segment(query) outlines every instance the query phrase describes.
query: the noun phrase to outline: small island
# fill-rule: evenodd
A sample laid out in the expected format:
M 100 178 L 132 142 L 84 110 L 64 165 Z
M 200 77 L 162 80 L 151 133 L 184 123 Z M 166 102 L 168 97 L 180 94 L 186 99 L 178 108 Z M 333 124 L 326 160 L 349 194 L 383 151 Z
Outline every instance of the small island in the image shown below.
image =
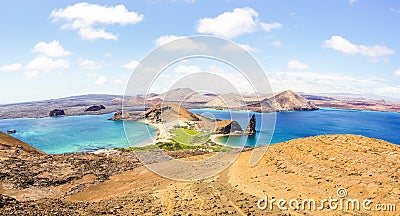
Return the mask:
M 160 103 L 143 112 L 118 112 L 109 120 L 122 121 L 136 121 L 150 125 L 157 129 L 158 133 L 155 139 L 155 144 L 151 144 L 143 147 L 131 147 L 128 149 L 139 150 L 150 150 L 157 149 L 170 150 L 199 149 L 211 152 L 227 151 L 232 148 L 217 143 L 213 141 L 214 136 L 229 135 L 243 135 L 253 133 L 255 133 L 255 128 L 243 131 L 243 130 L 237 121 L 233 120 L 227 120 L 215 119 L 193 113 L 183 107 L 173 103 Z M 249 122 L 250 126 L 255 127 L 255 117 L 251 119 L 254 123 Z

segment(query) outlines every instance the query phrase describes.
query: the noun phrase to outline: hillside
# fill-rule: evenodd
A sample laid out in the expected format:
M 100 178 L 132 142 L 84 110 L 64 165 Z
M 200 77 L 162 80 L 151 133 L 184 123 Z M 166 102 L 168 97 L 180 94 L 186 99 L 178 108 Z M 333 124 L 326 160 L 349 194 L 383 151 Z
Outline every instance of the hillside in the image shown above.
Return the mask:
M 273 209 L 258 210 L 257 201 L 267 195 L 276 199 L 298 199 L 300 202 L 305 199 L 313 199 L 318 202 L 330 197 L 338 199 L 337 190 L 342 187 L 348 191 L 345 199 L 371 200 L 375 203 L 399 203 L 400 192 L 399 188 L 400 146 L 383 141 L 355 135 L 324 135 L 293 140 L 263 148 L 268 148 L 260 161 L 251 168 L 248 164 L 252 151 L 242 152 L 232 165 L 217 175 L 207 179 L 192 181 L 174 181 L 155 174 L 139 163 L 132 160 L 134 156 L 132 152 L 113 152 L 97 155 L 90 154 L 40 157 L 15 156 L 9 152 L 2 155 L 2 170 L 8 170 L 6 176 L 19 172 L 34 180 L 25 182 L 26 188 L 16 186 L 18 180 L 2 177 L 3 187 L 0 192 L 0 214 L 8 215 L 12 212 L 17 215 L 35 214 L 48 215 L 97 215 L 102 214 L 133 215 L 156 214 L 170 215 L 190 213 L 194 215 L 352 215 L 400 215 L 400 210 L 397 205 L 396 211 L 367 211 L 363 209 L 356 211 L 341 209 L 333 210 L 326 207 L 322 210 L 292 210 L 282 211 L 278 209 L 275 202 Z M 195 173 L 194 169 L 181 169 L 169 166 L 169 161 L 161 165 L 172 173 L 190 172 Z M 215 162 L 210 163 L 204 168 L 210 170 L 227 162 L 221 157 Z M 50 168 L 44 182 L 39 173 L 34 170 L 43 170 L 43 164 Z M 201 160 L 210 155 L 202 155 L 181 159 L 188 161 Z M 15 162 L 26 166 L 14 166 Z M 69 178 L 65 181 L 55 181 Z M 372 210 L 376 205 L 371 205 Z
M 269 98 L 267 98 L 263 100 L 259 103 L 249 105 L 249 109 L 255 111 L 259 112 L 288 111 L 293 111 L 297 110 L 302 111 L 316 110 L 319 108 L 313 104 L 308 100 L 296 93 L 290 90 L 289 90 L 282 92 L 275 95 Z
M 381 111 L 400 112 L 400 100 L 396 98 L 387 97 L 375 95 L 347 94 L 349 93 L 335 94 L 327 94 L 329 93 L 321 94 L 310 94 L 302 93 L 302 96 L 306 98 L 316 105 L 321 107 L 332 108 L 346 109 L 355 110 L 362 110 Z
M 236 94 L 220 94 L 212 99 L 212 100 L 208 102 L 203 106 L 210 108 L 227 109 L 231 108 L 235 109 L 240 108 L 245 106 L 246 104 L 241 96 Z

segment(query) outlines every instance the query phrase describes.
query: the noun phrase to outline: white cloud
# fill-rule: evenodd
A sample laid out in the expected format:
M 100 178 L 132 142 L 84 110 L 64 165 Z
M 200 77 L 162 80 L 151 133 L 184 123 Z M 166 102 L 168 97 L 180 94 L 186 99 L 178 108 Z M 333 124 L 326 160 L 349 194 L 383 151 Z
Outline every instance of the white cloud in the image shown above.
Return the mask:
M 56 60 L 48 57 L 42 56 L 37 56 L 26 65 L 25 68 L 27 70 L 34 70 L 48 72 L 55 69 L 68 68 L 68 66 L 69 66 L 67 61 L 63 59 L 58 59 Z
M 290 69 L 299 70 L 306 70 L 310 68 L 307 64 L 301 62 L 296 60 L 292 60 L 288 61 L 287 67 Z
M 357 45 L 352 43 L 344 38 L 340 36 L 332 36 L 331 38 L 323 42 L 323 45 L 328 48 L 331 48 L 338 51 L 348 54 L 358 54 L 369 57 L 374 58 L 390 55 L 394 54 L 396 52 L 384 46 L 378 45 L 369 46 L 365 45 Z
M 111 58 L 112 56 L 112 54 L 110 53 L 106 53 L 105 52 L 104 57 Z
M 133 60 L 128 63 L 124 65 L 122 65 L 122 67 L 129 70 L 133 70 L 138 66 L 139 62 L 134 60 Z
M 19 63 L 15 63 L 13 64 L 3 65 L 0 67 L 0 71 L 4 71 L 6 72 L 11 71 L 15 71 L 21 69 L 22 65 Z
M 124 84 L 123 83 L 122 79 L 114 79 L 114 81 L 113 82 L 118 85 Z
M 284 90 L 291 89 L 295 91 L 301 92 L 314 93 L 339 93 L 343 92 L 354 93 L 361 93 L 359 94 L 368 93 L 376 93 L 374 89 L 387 85 L 386 80 L 378 79 L 374 77 L 367 77 L 363 76 L 359 77 L 355 77 L 341 74 L 326 74 L 314 72 L 303 72 L 298 71 L 294 72 L 271 72 L 267 74 L 272 87 L 275 93 Z
M 243 8 L 235 8 L 233 11 L 225 12 L 221 14 L 214 18 L 203 18 L 199 20 L 196 30 L 200 33 L 210 33 L 215 35 L 224 37 L 229 38 L 233 38 L 241 35 L 247 33 L 251 33 L 256 31 L 258 23 L 257 24 L 258 13 L 253 9 L 249 7 Z
M 107 81 L 106 77 L 102 76 L 99 76 L 95 82 L 96 85 L 101 85 L 105 84 L 108 80 Z
M 178 39 L 183 38 L 182 36 L 168 35 L 164 35 L 166 36 L 161 36 L 155 40 L 155 44 L 158 46 L 161 46 L 165 44 Z
M 175 67 L 174 70 L 177 73 L 187 74 L 200 72 L 201 71 L 200 67 L 199 67 L 195 65 L 191 65 L 187 66 L 183 65 L 179 65 Z
M 207 44 L 203 43 L 197 43 L 188 38 L 180 36 L 171 35 L 167 35 L 165 36 L 161 36 L 155 40 L 155 44 L 158 46 L 163 46 L 162 48 L 169 51 L 192 51 L 197 50 L 202 51 L 207 50 Z M 179 42 L 175 43 L 169 44 L 168 43 L 179 39 Z
M 220 48 L 223 50 L 232 51 L 240 51 L 241 49 L 242 48 L 249 52 L 261 51 L 260 50 L 260 49 L 253 47 L 247 44 L 236 44 L 240 46 L 241 47 L 238 47 L 231 43 L 228 43 Z
M 61 28 L 64 29 L 78 30 L 82 39 L 91 40 L 101 39 L 112 40 L 117 40 L 118 36 L 105 30 L 105 25 L 118 24 L 120 25 L 135 24 L 143 20 L 143 15 L 138 13 L 129 11 L 124 5 L 109 6 L 105 6 L 83 2 L 70 5 L 65 8 L 53 10 L 49 17 L 55 22 L 61 20 L 66 22 Z
M 400 86 L 387 86 L 385 87 L 380 87 L 376 88 L 377 93 L 384 94 L 395 94 L 399 95 L 400 93 Z
M 101 39 L 110 40 L 117 40 L 118 38 L 118 36 L 111 33 L 105 31 L 104 28 L 100 28 L 96 29 L 92 28 L 85 28 L 79 30 L 79 35 L 80 35 L 82 39 L 91 40 Z
M 278 29 L 282 27 L 283 25 L 281 23 L 275 22 L 273 23 L 260 23 L 261 26 L 264 31 L 269 32 L 274 29 Z
M 29 80 L 37 76 L 39 73 L 37 70 L 32 70 L 34 71 L 25 71 L 24 73 L 24 77 L 22 77 L 26 80 Z
M 394 72 L 394 75 L 399 76 L 400 76 L 400 68 Z
M 98 77 L 98 74 L 94 73 L 86 73 L 85 76 L 89 78 L 93 79 Z
M 282 45 L 280 41 L 278 40 L 276 40 L 272 42 L 271 45 L 275 47 L 280 47 Z
M 33 53 L 37 53 L 48 57 L 64 57 L 69 55 L 71 53 L 68 51 L 64 50 L 64 49 L 59 43 L 59 41 L 53 40 L 53 41 L 48 43 L 44 42 L 40 42 L 36 44 L 32 50 Z
M 82 69 L 89 70 L 97 70 L 102 68 L 102 65 L 99 63 L 98 62 L 86 59 L 80 59 L 79 64 Z

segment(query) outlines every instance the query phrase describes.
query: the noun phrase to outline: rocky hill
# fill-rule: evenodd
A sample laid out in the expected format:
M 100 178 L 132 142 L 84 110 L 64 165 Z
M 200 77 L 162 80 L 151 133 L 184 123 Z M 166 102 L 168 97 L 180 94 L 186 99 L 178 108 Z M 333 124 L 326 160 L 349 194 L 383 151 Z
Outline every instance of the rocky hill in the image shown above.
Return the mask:
M 305 111 L 316 110 L 319 108 L 308 100 L 296 93 L 290 90 L 288 90 L 277 94 L 269 98 L 267 98 L 256 104 L 249 105 L 249 109 L 255 111 L 259 112 L 290 111 Z
M 212 99 L 211 101 L 207 102 L 204 106 L 209 108 L 226 109 L 237 109 L 245 106 L 246 104 L 241 96 L 237 94 L 220 94 Z
M 243 131 L 239 124 L 235 121 L 231 120 L 223 120 L 210 118 L 197 114 L 191 112 L 182 106 L 172 103 L 164 103 L 162 104 L 157 104 L 147 110 L 143 112 L 130 113 L 128 112 L 119 112 L 114 115 L 115 116 L 109 120 L 142 121 L 146 123 L 153 124 L 160 130 L 159 124 L 162 124 L 163 130 L 168 131 L 178 127 L 187 127 L 192 128 L 197 130 L 208 131 L 213 133 L 222 134 L 237 133 Z
M 94 115 L 122 111 L 122 104 L 125 111 L 142 111 L 162 102 L 172 102 L 180 105 L 188 109 L 201 108 L 226 109 L 229 108 L 235 110 L 246 110 L 248 109 L 260 112 L 269 112 L 287 110 L 312 110 L 316 107 L 297 94 L 291 91 L 286 91 L 271 97 L 271 95 L 263 95 L 259 98 L 253 95 L 227 94 L 213 95 L 215 94 L 203 94 L 196 92 L 189 88 L 179 88 L 160 94 L 138 95 L 124 98 L 120 95 L 86 95 L 69 97 L 49 100 L 10 104 L 0 105 L 0 119 L 15 118 L 34 118 L 47 117 L 50 111 L 57 109 L 64 110 L 66 116 L 77 115 L 85 115 L 89 114 Z M 93 112 L 84 112 L 87 108 L 94 105 L 104 105 L 105 109 L 101 109 Z M 262 109 L 258 100 L 263 101 Z

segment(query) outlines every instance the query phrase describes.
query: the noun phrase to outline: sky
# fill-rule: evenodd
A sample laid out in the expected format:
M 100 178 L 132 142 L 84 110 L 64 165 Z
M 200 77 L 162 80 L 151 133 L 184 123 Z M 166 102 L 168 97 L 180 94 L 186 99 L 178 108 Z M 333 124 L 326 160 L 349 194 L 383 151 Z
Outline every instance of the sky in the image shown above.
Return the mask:
M 0 104 L 46 99 L 85 94 L 124 94 L 126 85 L 133 70 L 145 56 L 161 45 L 183 36 L 202 35 L 216 36 L 237 43 L 255 57 L 265 72 L 273 91 L 291 90 L 310 93 L 344 93 L 373 94 L 400 98 L 400 2 L 396 0 L 377 1 L 373 0 L 309 0 L 305 1 L 271 0 L 260 1 L 244 0 L 190 0 L 90 1 L 15 0 L 2 2 L 0 9 L 0 50 Z M 218 62 L 199 60 L 184 60 L 171 65 L 156 83 L 154 91 L 166 91 L 183 76 L 201 71 L 213 71 L 231 79 L 234 85 L 241 85 L 241 79 L 233 69 Z

